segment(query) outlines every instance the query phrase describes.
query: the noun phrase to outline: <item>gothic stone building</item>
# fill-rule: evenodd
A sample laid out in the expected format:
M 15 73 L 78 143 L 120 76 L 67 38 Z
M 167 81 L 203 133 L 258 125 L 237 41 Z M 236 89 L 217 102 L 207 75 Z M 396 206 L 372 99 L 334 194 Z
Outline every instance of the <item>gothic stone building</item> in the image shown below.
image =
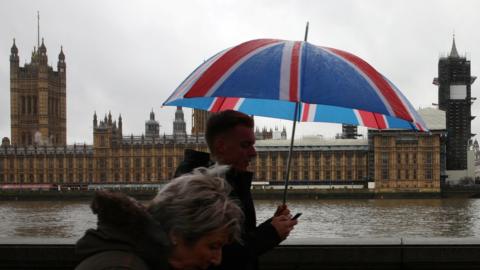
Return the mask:
M 59 146 L 66 145 L 66 68 L 65 57 L 62 48 L 58 56 L 57 71 L 54 71 L 52 67 L 48 65 L 48 61 L 47 50 L 42 39 L 41 45 L 32 52 L 31 62 L 23 67 L 19 66 L 19 54 L 14 40 L 11 50 L 10 61 L 11 134 L 11 143 L 20 146 L 32 145 L 34 144 L 41 145 L 45 144 Z
M 46 49 L 43 42 L 38 51 L 34 51 L 31 63 L 19 68 L 17 47 L 13 44 L 10 57 L 11 71 L 12 142 L 5 138 L 0 148 L 0 184 L 43 183 L 69 185 L 88 183 L 157 183 L 169 180 L 182 159 L 185 148 L 208 151 L 204 140 L 205 126 L 209 113 L 195 109 L 192 115 L 192 134 L 187 135 L 182 108 L 177 107 L 173 124 L 173 135 L 160 135 L 160 128 L 153 111 L 145 124 L 145 134 L 137 136 L 124 136 L 121 115 L 115 121 L 110 113 L 99 121 L 95 112 L 93 120 L 93 145 L 66 145 L 65 58 L 62 50 L 59 56 L 57 73 L 47 65 Z M 426 122 L 432 133 L 420 133 L 404 131 L 370 131 L 368 139 L 348 139 L 328 140 L 312 137 L 297 140 L 294 147 L 291 174 L 292 184 L 333 185 L 364 185 L 368 182 L 375 182 L 377 191 L 439 191 L 441 177 L 445 169 L 445 115 L 440 121 L 440 127 L 433 127 L 429 121 L 438 121 L 438 115 Z M 283 184 L 289 143 L 286 139 L 286 130 L 279 131 L 257 133 L 259 139 L 274 138 L 267 140 L 259 140 L 256 144 L 258 155 L 250 165 L 258 181 L 267 181 L 273 184 Z M 429 116 L 420 112 L 424 119 Z
M 208 151 L 203 136 L 188 136 L 160 135 L 157 122 L 152 112 L 146 124 L 145 134 L 140 136 L 124 136 L 122 132 L 122 117 L 115 122 L 109 112 L 100 122 L 94 114 L 94 145 L 42 146 L 38 145 L 20 146 L 4 144 L 0 147 L 0 183 L 53 183 L 58 184 L 105 183 L 157 183 L 169 180 L 181 160 L 186 148 Z M 440 177 L 442 165 L 441 142 L 442 134 L 401 131 L 370 131 L 368 139 L 322 139 L 315 136 L 296 140 L 293 155 L 291 176 L 292 184 L 311 185 L 366 185 L 368 181 L 374 181 L 378 191 L 422 191 L 438 192 L 440 187 Z M 258 155 L 250 165 L 255 174 L 256 181 L 267 181 L 273 184 L 283 184 L 288 154 L 289 141 L 284 139 L 278 140 L 259 140 L 256 144 Z M 181 119 L 177 108 L 176 124 Z

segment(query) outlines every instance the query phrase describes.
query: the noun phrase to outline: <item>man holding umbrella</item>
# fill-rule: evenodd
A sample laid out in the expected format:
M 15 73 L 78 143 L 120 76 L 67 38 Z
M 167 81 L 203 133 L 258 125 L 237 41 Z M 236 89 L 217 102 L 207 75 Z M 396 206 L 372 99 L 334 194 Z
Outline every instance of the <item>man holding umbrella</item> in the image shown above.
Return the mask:
M 231 196 L 238 199 L 245 215 L 243 243 L 233 243 L 223 248 L 223 260 L 218 269 L 258 269 L 258 257 L 276 246 L 287 237 L 298 221 L 291 219 L 290 212 L 286 205 L 279 206 L 273 217 L 256 227 L 256 219 L 255 210 L 250 190 L 253 174 L 247 170 L 249 163 L 256 155 L 255 147 L 254 122 L 252 118 L 240 112 L 228 110 L 213 115 L 208 119 L 205 137 L 213 159 L 217 163 L 231 166 L 225 177 L 233 188 Z M 211 163 L 209 154 L 188 149 L 185 153 L 185 159 L 176 170 L 175 176 L 190 172 L 195 168 L 201 166 L 208 167 Z

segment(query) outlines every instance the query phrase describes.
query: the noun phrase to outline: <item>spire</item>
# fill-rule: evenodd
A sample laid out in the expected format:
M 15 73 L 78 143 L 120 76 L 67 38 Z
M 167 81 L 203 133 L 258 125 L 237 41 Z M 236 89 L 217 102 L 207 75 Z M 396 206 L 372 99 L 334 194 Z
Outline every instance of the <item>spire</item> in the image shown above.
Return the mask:
M 95 129 L 97 126 L 97 118 L 96 111 L 94 111 L 93 121 L 93 125 Z
M 63 46 L 61 46 L 61 50 L 58 57 L 60 61 L 64 61 L 65 60 L 65 56 L 63 52 Z
M 118 127 L 120 131 L 121 134 L 122 132 L 122 126 L 123 122 L 122 124 L 122 118 L 120 113 L 118 120 Z
M 18 48 L 16 46 L 15 41 L 15 37 L 13 40 L 13 44 L 11 48 L 11 52 L 10 59 L 11 63 L 14 64 L 18 65 L 19 59 L 18 52 Z
M 452 58 L 459 58 L 459 55 L 456 47 L 455 40 L 455 34 L 453 34 L 453 41 L 451 51 L 449 57 Z
M 11 52 L 13 56 L 14 55 L 18 54 L 18 48 L 16 47 L 15 38 L 13 38 L 13 44 L 11 48 Z
M 112 118 L 111 111 L 109 111 L 108 116 L 108 125 L 111 126 L 112 124 Z
M 39 48 L 39 53 L 41 54 L 46 53 L 46 47 L 44 43 L 44 39 L 42 37 L 42 42 Z
M 152 110 L 150 114 L 150 120 L 155 120 L 155 115 L 153 111 L 153 107 Z

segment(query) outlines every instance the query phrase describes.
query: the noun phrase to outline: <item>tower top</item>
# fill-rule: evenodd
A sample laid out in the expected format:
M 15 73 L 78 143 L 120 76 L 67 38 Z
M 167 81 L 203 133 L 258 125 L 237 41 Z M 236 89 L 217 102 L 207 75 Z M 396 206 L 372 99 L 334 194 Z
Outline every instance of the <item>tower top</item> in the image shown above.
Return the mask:
M 449 57 L 452 58 L 459 58 L 459 55 L 456 47 L 455 40 L 455 34 L 453 34 L 453 41 L 451 51 Z
M 60 61 L 61 60 L 64 61 L 65 60 L 65 56 L 63 52 L 63 46 L 61 46 L 61 50 L 58 57 Z
M 154 120 L 153 121 L 155 120 L 155 115 L 153 111 L 153 107 L 150 114 L 150 120 Z
M 44 45 L 44 40 L 42 37 L 42 42 L 39 48 L 39 50 L 40 54 L 45 53 L 46 53 L 47 50 L 45 44 Z
M 18 48 L 16 46 L 15 42 L 15 38 L 13 38 L 13 44 L 11 48 L 11 53 L 14 54 L 18 54 Z

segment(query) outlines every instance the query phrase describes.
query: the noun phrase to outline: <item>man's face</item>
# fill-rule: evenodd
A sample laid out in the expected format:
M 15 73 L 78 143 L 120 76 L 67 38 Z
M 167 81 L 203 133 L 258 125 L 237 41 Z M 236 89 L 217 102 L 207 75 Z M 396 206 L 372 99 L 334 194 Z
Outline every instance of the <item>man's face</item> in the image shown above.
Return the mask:
M 238 125 L 234 128 L 225 134 L 218 137 L 214 144 L 216 157 L 219 163 L 229 165 L 238 170 L 245 171 L 247 168 L 252 158 L 256 157 L 256 151 L 254 146 L 255 142 L 255 137 L 253 129 L 243 125 Z

